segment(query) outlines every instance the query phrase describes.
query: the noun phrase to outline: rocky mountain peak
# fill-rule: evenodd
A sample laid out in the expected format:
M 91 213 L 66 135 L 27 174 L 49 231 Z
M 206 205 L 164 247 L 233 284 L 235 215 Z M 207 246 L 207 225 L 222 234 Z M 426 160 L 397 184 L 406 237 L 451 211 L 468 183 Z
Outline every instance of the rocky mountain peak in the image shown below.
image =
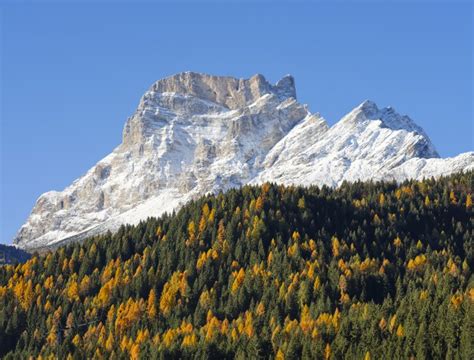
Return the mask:
M 363 134 L 367 134 L 372 133 L 396 135 L 400 137 L 398 146 L 400 146 L 402 137 L 404 141 L 410 140 L 408 145 L 405 147 L 404 154 L 410 157 L 435 158 L 440 157 L 425 131 L 406 115 L 401 115 L 391 106 L 379 108 L 376 103 L 370 100 L 365 100 L 346 115 L 334 126 L 335 130 L 343 133 L 348 132 L 352 134 L 358 133 Z M 387 129 L 391 132 L 384 132 L 383 129 Z
M 276 83 L 276 88 L 278 93 L 279 92 L 283 98 L 284 97 L 285 97 L 297 99 L 296 93 L 295 82 L 294 78 L 290 74 L 286 75 Z
M 123 145 L 127 147 L 135 147 L 140 146 L 156 133 L 157 129 L 167 125 L 171 119 L 182 118 L 198 121 L 203 121 L 198 115 L 223 114 L 230 111 L 245 111 L 249 106 L 262 100 L 267 101 L 272 98 L 277 103 L 296 99 L 295 83 L 292 76 L 286 75 L 274 85 L 270 84 L 263 75 L 257 74 L 248 79 L 242 79 L 226 76 L 216 76 L 194 72 L 182 72 L 160 80 L 154 83 L 148 91 L 144 94 L 134 115 L 128 119 L 123 132 Z
M 378 113 L 379 109 L 376 103 L 373 101 L 367 99 L 367 100 L 364 101 L 358 106 L 355 108 L 361 111 L 368 117 L 372 116 L 377 113 Z
M 156 93 L 174 93 L 191 96 L 227 107 L 229 109 L 237 109 L 250 104 L 266 94 L 272 94 L 276 95 L 282 99 L 291 97 L 296 98 L 296 93 L 294 83 L 294 79 L 290 76 L 285 76 L 275 85 L 270 84 L 263 75 L 257 74 L 248 79 L 238 79 L 233 77 L 223 76 L 216 76 L 194 72 L 182 72 L 160 80 L 156 82 L 152 85 L 151 90 Z
M 342 118 L 335 126 L 347 126 L 351 127 L 356 126 L 363 126 L 367 125 L 367 121 L 377 119 L 380 111 L 376 103 L 370 100 L 365 100 L 360 104 L 353 109 Z

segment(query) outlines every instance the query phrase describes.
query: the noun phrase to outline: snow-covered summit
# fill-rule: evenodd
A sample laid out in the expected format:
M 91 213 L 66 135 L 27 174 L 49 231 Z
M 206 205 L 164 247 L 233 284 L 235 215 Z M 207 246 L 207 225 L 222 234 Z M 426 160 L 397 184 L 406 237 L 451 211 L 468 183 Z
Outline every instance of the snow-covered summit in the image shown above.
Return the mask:
M 337 187 L 343 180 L 389 179 L 399 180 L 441 175 L 474 168 L 474 152 L 466 153 L 450 159 L 441 159 L 425 132 L 408 117 L 397 113 L 391 107 L 379 109 L 372 101 L 364 101 L 330 128 L 320 114 L 310 114 L 306 106 L 297 102 L 294 78 L 288 75 L 272 85 L 260 74 L 246 79 L 185 72 L 155 82 L 141 98 L 137 109 L 124 126 L 122 143 L 86 173 L 61 192 L 53 191 L 41 195 L 26 222 L 20 229 L 14 241 L 19 247 L 31 249 L 59 243 L 79 240 L 87 236 L 118 228 L 122 223 L 133 223 L 177 208 L 189 200 L 206 193 L 220 191 L 250 183 L 270 181 L 288 184 L 326 184 Z

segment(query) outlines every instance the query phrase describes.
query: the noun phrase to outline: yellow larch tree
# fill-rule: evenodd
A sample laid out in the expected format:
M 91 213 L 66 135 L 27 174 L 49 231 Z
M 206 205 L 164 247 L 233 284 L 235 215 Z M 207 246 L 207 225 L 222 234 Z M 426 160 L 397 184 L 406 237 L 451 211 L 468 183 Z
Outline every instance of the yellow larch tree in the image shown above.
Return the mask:
M 70 301 L 78 301 L 79 299 L 79 287 L 77 283 L 73 278 L 67 289 L 67 296 Z
M 379 196 L 379 202 L 380 206 L 384 206 L 385 202 L 385 196 L 382 192 Z
M 105 347 L 108 352 L 111 352 L 113 350 L 115 341 L 114 342 L 114 338 L 112 332 L 109 332 L 109 334 L 106 341 L 105 346 Z
M 455 195 L 454 191 L 450 191 L 450 196 L 449 194 L 450 202 L 453 204 L 457 204 L 457 199 Z
M 255 210 L 258 212 L 260 212 L 263 208 L 264 203 L 264 199 L 262 195 L 260 195 L 257 199 L 255 203 Z
M 149 294 L 147 302 L 147 312 L 148 316 L 150 319 L 154 319 L 155 318 L 157 314 L 156 307 L 156 295 L 154 289 L 151 289 L 149 293 Z
M 400 323 L 399 326 L 397 328 L 396 335 L 399 337 L 403 337 L 404 335 L 404 329 L 402 325 Z
M 196 237 L 196 227 L 194 221 L 191 221 L 188 225 L 188 239 L 186 242 L 187 245 L 192 245 L 195 243 Z
M 466 206 L 466 208 L 470 209 L 472 206 L 473 203 L 470 192 L 469 194 L 467 194 L 465 206 Z
M 329 343 L 327 343 L 325 348 L 324 355 L 325 360 L 329 360 L 331 356 L 331 347 Z

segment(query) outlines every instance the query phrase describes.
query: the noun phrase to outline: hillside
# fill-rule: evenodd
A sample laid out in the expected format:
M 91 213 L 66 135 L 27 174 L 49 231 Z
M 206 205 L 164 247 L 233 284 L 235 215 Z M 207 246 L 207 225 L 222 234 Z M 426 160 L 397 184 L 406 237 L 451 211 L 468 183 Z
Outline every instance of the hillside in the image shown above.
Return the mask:
M 336 189 L 312 186 L 307 188 L 268 184 L 243 187 L 192 201 L 175 213 L 141 222 L 136 226 L 123 226 L 114 234 L 108 233 L 60 248 L 55 252 L 33 257 L 24 264 L 0 266 L 0 355 L 10 359 L 34 356 L 69 358 L 155 358 L 159 359 L 196 358 L 230 359 L 235 358 L 320 359 L 474 358 L 472 335 L 474 328 L 474 250 L 472 194 L 472 171 L 436 180 L 368 183 L 344 183 Z
M 12 264 L 24 262 L 30 258 L 32 256 L 27 252 L 22 250 L 15 247 L 2 244 L 0 244 L 0 265 L 7 264 Z

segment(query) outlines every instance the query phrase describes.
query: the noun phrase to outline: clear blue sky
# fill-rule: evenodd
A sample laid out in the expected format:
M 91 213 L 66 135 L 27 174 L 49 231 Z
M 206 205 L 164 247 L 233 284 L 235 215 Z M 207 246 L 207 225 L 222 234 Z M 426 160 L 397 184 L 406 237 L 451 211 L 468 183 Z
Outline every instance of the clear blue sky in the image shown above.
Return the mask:
M 125 3 L 111 6 L 110 2 L 97 5 L 89 3 L 60 5 L 56 3 L 7 2 L 0 6 L 1 26 L 1 185 L 0 242 L 9 243 L 28 215 L 38 196 L 45 191 L 63 189 L 119 144 L 124 123 L 134 110 L 143 92 L 157 79 L 186 70 L 241 77 L 261 73 L 273 82 L 288 73 L 295 76 L 299 101 L 309 104 L 310 111 L 319 112 L 332 124 L 364 99 L 374 100 L 381 106 L 393 105 L 399 112 L 408 114 L 426 130 L 442 156 L 450 156 L 473 149 L 473 6 L 469 3 L 438 2 L 413 4 L 409 2 L 379 4 L 372 2 L 344 4 L 289 2 L 276 4 L 269 2 L 232 4 L 204 3 L 162 3 L 158 5 Z

